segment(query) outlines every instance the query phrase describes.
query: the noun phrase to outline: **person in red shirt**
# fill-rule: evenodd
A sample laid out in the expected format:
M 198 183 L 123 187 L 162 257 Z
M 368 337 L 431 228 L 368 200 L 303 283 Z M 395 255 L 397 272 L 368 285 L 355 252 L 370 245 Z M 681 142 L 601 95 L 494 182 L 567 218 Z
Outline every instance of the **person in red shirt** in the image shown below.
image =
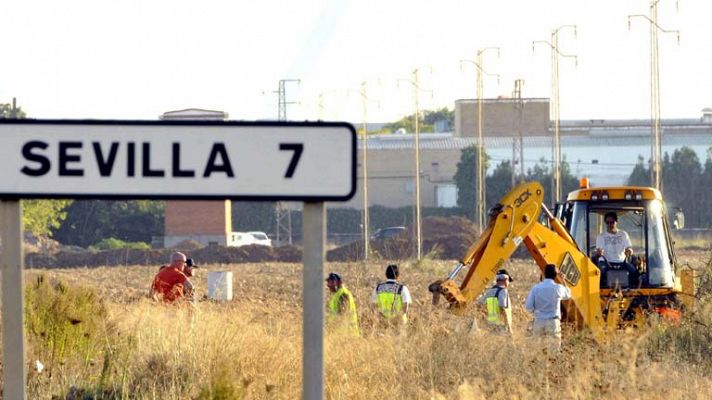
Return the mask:
M 173 303 L 186 297 L 186 294 L 192 294 L 193 288 L 185 272 L 186 258 L 185 254 L 178 252 L 171 254 L 171 263 L 161 268 L 154 278 L 151 290 L 151 297 L 155 300 L 167 303 Z

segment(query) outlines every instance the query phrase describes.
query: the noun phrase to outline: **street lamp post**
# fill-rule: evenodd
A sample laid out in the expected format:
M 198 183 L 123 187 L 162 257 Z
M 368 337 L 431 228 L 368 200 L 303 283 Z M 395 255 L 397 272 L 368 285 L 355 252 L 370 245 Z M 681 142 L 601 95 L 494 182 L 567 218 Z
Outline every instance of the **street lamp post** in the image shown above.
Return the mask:
M 554 132 L 554 136 L 552 146 L 552 187 L 553 191 L 552 196 L 552 204 L 561 200 L 562 193 L 561 180 L 561 157 L 560 134 L 560 117 L 559 76 L 559 57 L 574 58 L 576 66 L 578 65 L 577 56 L 573 55 L 565 54 L 559 51 L 559 32 L 568 28 L 572 29 L 576 38 L 576 25 L 562 25 L 551 32 L 551 41 L 532 41 L 532 47 L 533 51 L 536 44 L 545 44 L 549 46 L 551 50 L 551 93 L 550 118 L 553 124 Z
M 680 40 L 680 31 L 663 29 L 658 23 L 658 4 L 660 0 L 650 0 L 650 17 L 640 14 L 628 15 L 628 28 L 631 29 L 631 20 L 634 18 L 642 18 L 648 21 L 650 25 L 650 90 L 651 124 L 651 166 L 650 170 L 651 178 L 651 182 L 657 190 L 662 190 L 663 185 L 662 178 L 661 164 L 662 154 L 662 135 L 660 119 L 660 89 L 658 32 L 669 33 L 676 33 L 678 44 Z
M 477 90 L 478 120 L 477 141 L 476 182 L 477 200 L 475 216 L 480 233 L 484 231 L 486 211 L 486 174 L 483 126 L 483 75 L 496 76 L 499 84 L 499 74 L 490 74 L 485 71 L 483 67 L 483 54 L 488 50 L 496 50 L 499 58 L 500 51 L 499 47 L 487 47 L 477 51 L 476 60 L 460 60 L 460 67 L 464 61 L 471 63 L 476 66 L 477 74 Z

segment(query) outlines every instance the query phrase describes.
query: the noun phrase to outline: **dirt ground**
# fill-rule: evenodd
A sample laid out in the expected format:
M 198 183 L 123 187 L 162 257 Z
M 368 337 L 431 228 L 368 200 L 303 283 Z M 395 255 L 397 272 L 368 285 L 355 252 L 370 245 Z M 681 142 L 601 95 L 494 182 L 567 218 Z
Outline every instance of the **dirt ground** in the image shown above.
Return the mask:
M 226 263 L 202 264 L 193 279 L 198 289 L 199 297 L 206 294 L 208 272 L 213 271 L 231 271 L 233 275 L 233 294 L 235 302 L 277 303 L 291 309 L 301 309 L 302 275 L 302 265 L 298 263 L 264 262 L 238 264 Z M 400 264 L 401 280 L 409 287 L 414 300 L 413 315 L 416 319 L 419 313 L 432 313 L 431 295 L 427 288 L 434 280 L 445 278 L 456 262 L 452 260 L 429 260 L 419 263 L 408 261 L 384 261 L 370 262 L 327 262 L 324 268 L 324 276 L 333 271 L 339 273 L 354 294 L 359 307 L 367 308 L 373 288 L 384 279 L 384 271 L 387 264 L 394 262 Z M 111 302 L 130 303 L 145 297 L 153 277 L 160 264 L 148 266 L 121 266 L 90 268 L 31 269 L 27 271 L 28 279 L 38 274 L 44 274 L 74 284 L 92 287 L 104 298 Z M 535 262 L 530 259 L 513 259 L 507 261 L 504 266 L 514 278 L 510 288 L 512 304 L 522 305 L 531 286 L 538 282 L 541 274 Z M 711 253 L 707 251 L 686 250 L 677 252 L 680 263 L 696 269 L 703 268 Z M 515 320 L 523 321 L 530 318 L 523 308 L 516 306 L 515 311 Z

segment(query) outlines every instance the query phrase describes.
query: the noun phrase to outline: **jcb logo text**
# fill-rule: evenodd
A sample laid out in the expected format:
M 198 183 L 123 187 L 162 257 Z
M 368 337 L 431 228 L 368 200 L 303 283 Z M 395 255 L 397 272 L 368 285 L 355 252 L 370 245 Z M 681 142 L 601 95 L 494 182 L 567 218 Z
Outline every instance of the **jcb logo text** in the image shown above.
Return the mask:
M 521 194 L 519 196 L 514 202 L 515 207 L 518 208 L 532 195 L 528 189 Z

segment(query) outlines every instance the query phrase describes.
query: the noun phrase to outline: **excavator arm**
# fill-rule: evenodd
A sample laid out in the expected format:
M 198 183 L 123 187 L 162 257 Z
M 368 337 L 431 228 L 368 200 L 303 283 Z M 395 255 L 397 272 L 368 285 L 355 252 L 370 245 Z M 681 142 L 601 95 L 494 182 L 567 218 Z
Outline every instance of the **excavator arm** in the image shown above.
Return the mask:
M 601 311 L 601 303 L 599 292 L 600 271 L 578 247 L 561 222 L 550 213 L 543 204 L 544 190 L 539 182 L 526 182 L 518 185 L 500 200 L 499 204 L 490 211 L 488 226 L 477 241 L 471 246 L 446 279 L 437 281 L 430 285 L 429 289 L 433 294 L 435 304 L 441 295 L 449 302 L 451 311 L 457 314 L 462 314 L 470 303 L 483 292 L 494 279 L 497 272 L 511 256 L 520 244 L 524 243 L 542 271 L 546 264 L 553 264 L 559 267 L 564 277 L 565 283 L 571 290 L 574 307 L 568 309 L 568 319 L 590 328 L 600 340 L 604 323 Z M 550 227 L 543 226 L 538 220 L 543 208 L 548 218 Z M 465 277 L 459 285 L 454 280 L 459 273 L 466 269 Z

